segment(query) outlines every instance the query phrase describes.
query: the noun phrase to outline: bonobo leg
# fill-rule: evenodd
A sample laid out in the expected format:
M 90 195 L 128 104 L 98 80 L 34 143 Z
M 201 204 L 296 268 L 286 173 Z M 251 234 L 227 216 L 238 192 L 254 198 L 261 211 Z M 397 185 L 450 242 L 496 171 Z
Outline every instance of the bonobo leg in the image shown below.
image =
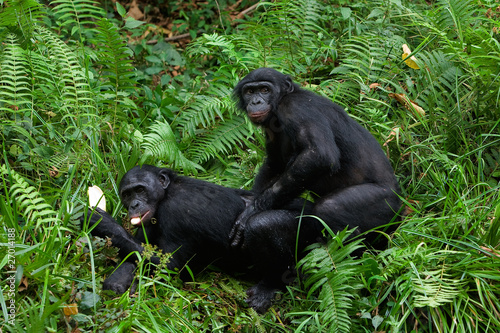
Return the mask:
M 312 237 L 305 234 L 308 228 L 300 228 L 303 230 L 298 231 L 300 212 L 283 210 L 272 210 L 259 213 L 251 217 L 248 222 L 245 229 L 245 236 L 242 250 L 246 255 L 250 256 L 255 264 L 255 268 L 264 278 L 259 283 L 248 289 L 246 302 L 259 313 L 264 313 L 271 305 L 276 290 L 293 281 L 293 277 L 289 270 L 295 263 L 295 253 L 296 245 L 299 246 L 299 252 L 305 246 L 305 242 Z M 301 226 L 311 221 L 304 221 L 307 219 L 302 217 Z M 297 231 L 301 237 L 297 245 Z
M 322 197 L 318 199 L 314 208 L 312 214 L 322 219 L 335 232 L 343 230 L 346 226 L 353 227 L 358 227 L 355 234 L 359 234 L 368 230 L 378 228 L 383 231 L 385 229 L 380 227 L 388 224 L 393 220 L 400 208 L 401 203 L 397 194 L 390 187 L 384 187 L 374 184 L 363 184 L 349 187 L 330 195 Z M 376 232 L 366 236 L 366 240 L 371 243 L 377 236 Z M 391 231 L 395 228 L 395 224 L 392 228 L 388 226 L 387 231 Z

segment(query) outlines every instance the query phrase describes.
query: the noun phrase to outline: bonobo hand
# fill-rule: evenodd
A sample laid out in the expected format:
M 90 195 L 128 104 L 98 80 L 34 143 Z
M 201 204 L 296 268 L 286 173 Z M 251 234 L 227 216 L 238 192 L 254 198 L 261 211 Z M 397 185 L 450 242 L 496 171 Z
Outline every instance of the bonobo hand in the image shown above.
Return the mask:
M 244 236 L 244 232 L 249 218 L 258 212 L 252 203 L 248 206 L 245 209 L 238 217 L 229 235 L 230 242 L 232 247 L 237 247 L 242 245 Z
M 270 187 L 262 192 L 259 196 L 254 199 L 253 205 L 256 210 L 260 212 L 261 211 L 269 210 L 273 208 L 275 201 L 276 194 L 273 191 L 273 187 Z
M 231 240 L 231 247 L 237 247 L 243 244 L 244 233 L 247 225 L 248 220 L 254 215 L 261 212 L 272 208 L 273 202 L 273 192 L 271 187 L 261 193 L 258 197 L 253 198 L 241 197 L 245 202 L 246 206 L 245 210 L 240 214 L 235 223 L 229 235 L 229 239 Z

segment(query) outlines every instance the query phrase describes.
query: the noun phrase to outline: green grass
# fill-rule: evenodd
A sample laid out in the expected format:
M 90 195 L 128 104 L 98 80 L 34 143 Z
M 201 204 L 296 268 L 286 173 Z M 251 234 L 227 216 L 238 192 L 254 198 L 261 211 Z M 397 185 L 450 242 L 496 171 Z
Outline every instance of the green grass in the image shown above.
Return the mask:
M 123 18 L 124 8 L 113 9 L 87 0 L 53 2 L 49 7 L 30 0 L 4 1 L 0 8 L 0 141 L 3 151 L 0 167 L 0 219 L 1 331 L 21 332 L 237 332 L 500 332 L 500 87 L 499 72 L 500 46 L 498 2 L 465 0 L 427 2 L 406 0 L 358 2 L 309 0 L 263 3 L 239 21 L 232 21 L 227 8 L 236 1 L 200 3 L 183 7 L 169 0 L 176 33 L 190 32 L 195 38 L 183 49 L 163 41 L 154 25 Z M 235 109 L 230 90 L 249 70 L 266 65 L 292 75 L 295 81 L 345 107 L 349 114 L 373 133 L 392 162 L 402 188 L 406 214 L 400 227 L 390 236 L 387 250 L 365 252 L 360 258 L 352 255 L 358 243 L 341 243 L 349 231 L 342 232 L 327 244 L 316 245 L 298 265 L 306 274 L 277 296 L 276 304 L 262 317 L 244 305 L 245 291 L 252 283 L 208 269 L 190 283 L 182 283 L 174 272 L 159 270 L 152 276 L 140 276 L 136 294 L 118 297 L 102 292 L 102 283 L 118 261 L 117 252 L 102 239 L 92 238 L 80 219 L 86 207 L 88 185 L 98 185 L 105 191 L 109 212 L 120 221 L 126 214 L 118 199 L 117 184 L 125 172 L 139 162 L 173 167 L 177 172 L 231 187 L 251 187 L 255 172 L 264 158 L 262 133 Z M 409 68 L 402 57 L 402 44 L 408 44 L 420 69 Z M 240 12 L 254 4 L 243 1 L 234 9 Z M 419 115 L 408 99 L 426 113 Z

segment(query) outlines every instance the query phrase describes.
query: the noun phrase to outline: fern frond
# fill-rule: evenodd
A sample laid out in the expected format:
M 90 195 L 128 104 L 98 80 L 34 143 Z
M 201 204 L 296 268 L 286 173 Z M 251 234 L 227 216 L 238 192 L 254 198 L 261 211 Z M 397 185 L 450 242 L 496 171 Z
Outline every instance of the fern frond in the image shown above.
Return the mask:
M 433 15 L 435 23 L 439 30 L 444 31 L 456 31 L 456 36 L 457 34 L 462 41 L 464 29 L 468 27 L 470 21 L 473 17 L 478 7 L 472 3 L 472 0 L 441 0 L 437 2 L 437 8 Z
M 50 76 L 49 80 L 53 80 L 60 98 L 56 103 L 60 104 L 60 109 L 64 111 L 70 116 L 74 116 L 73 110 L 77 111 L 90 108 L 95 110 L 95 102 L 93 97 L 93 93 L 89 85 L 84 69 L 81 65 L 75 53 L 57 36 L 50 31 L 43 27 L 38 26 L 36 38 L 39 42 L 40 54 L 47 53 L 46 60 L 37 59 L 35 67 L 42 77 Z M 49 69 L 49 74 L 46 73 Z
M 42 195 L 34 187 L 29 185 L 24 179 L 24 178 L 12 170 L 7 169 L 6 165 L 2 165 L 0 168 L 0 175 L 3 179 L 4 183 L 8 181 L 10 176 L 12 180 L 9 191 L 10 197 L 14 198 L 15 201 L 19 210 L 23 212 L 23 216 L 26 221 L 28 228 L 39 228 L 42 224 L 46 226 L 56 224 L 61 224 L 61 220 L 59 216 L 45 200 Z
M 323 327 L 328 327 L 328 332 L 350 332 L 351 322 L 349 311 L 352 306 L 352 299 L 356 291 L 361 289 L 362 285 L 359 280 L 353 279 L 365 271 L 362 259 L 354 259 L 350 256 L 355 250 L 360 248 L 361 240 L 356 241 L 343 245 L 353 230 L 349 231 L 346 229 L 339 233 L 331 240 L 326 244 L 317 244 L 313 245 L 314 249 L 305 256 L 298 264 L 306 276 L 304 283 L 305 287 L 309 289 L 308 294 L 308 299 L 319 290 L 318 298 L 320 301 L 317 311 Z
M 210 55 L 214 54 L 213 50 L 217 50 L 222 54 L 218 56 L 227 60 L 223 63 L 230 64 L 233 66 L 239 63 L 240 56 L 235 50 L 235 45 L 230 37 L 217 34 L 216 32 L 212 34 L 205 34 L 187 47 L 187 52 L 188 56 Z
M 185 108 L 179 113 L 179 117 L 175 120 L 175 125 L 181 127 L 183 135 L 194 136 L 199 127 L 207 128 L 215 124 L 217 118 L 224 120 L 224 114 L 226 110 L 230 110 L 233 104 L 231 97 L 231 91 L 227 86 L 213 84 L 205 94 L 201 95 L 194 95 L 192 99 L 186 104 Z
M 28 59 L 24 50 L 20 47 L 14 34 L 9 34 L 6 39 L 2 60 L 0 67 L 1 76 L 0 81 L 0 110 L 5 112 L 22 111 L 29 108 L 28 104 L 32 103 L 31 87 L 28 79 L 31 75 L 29 67 Z
M 55 5 L 53 10 L 60 22 L 59 24 L 64 27 L 69 26 L 73 26 L 71 34 L 74 34 L 77 30 L 80 34 L 84 25 L 94 27 L 95 22 L 105 17 L 105 13 L 98 2 L 90 0 L 56 0 L 51 2 L 51 5 Z
M 447 151 L 456 153 L 460 146 L 462 145 L 460 132 L 463 126 L 465 114 L 462 105 L 464 102 L 467 106 L 467 96 L 470 96 L 468 85 L 464 84 L 468 79 L 467 74 L 457 67 L 451 59 L 440 50 L 435 50 L 431 52 L 420 52 L 419 57 L 422 63 L 424 63 L 427 70 L 420 73 L 416 79 L 417 83 L 416 88 L 420 89 L 416 95 L 417 104 L 425 110 L 429 112 L 430 117 L 443 122 L 444 142 Z
M 219 122 L 204 133 L 197 133 L 195 143 L 190 146 L 189 153 L 193 160 L 201 164 L 217 156 L 221 153 L 227 154 L 234 150 L 234 146 L 241 146 L 245 144 L 250 136 L 252 136 L 254 130 L 252 126 L 247 123 L 245 117 L 241 116 L 235 116 L 234 118 Z
M 414 287 L 414 291 L 418 294 L 415 295 L 414 304 L 417 307 L 423 307 L 427 306 L 432 307 L 437 307 L 447 303 L 453 302 L 458 295 L 463 292 L 462 288 L 465 283 L 457 279 L 453 279 L 445 276 L 449 276 L 448 274 L 444 273 L 442 269 L 421 272 L 419 278 L 412 278 L 412 283 Z
M 181 169 L 188 173 L 195 173 L 199 170 L 204 170 L 201 166 L 185 157 L 179 148 L 176 137 L 170 126 L 166 121 L 164 122 L 157 121 L 156 123 L 150 126 L 150 132 L 144 135 L 144 141 L 141 147 L 145 149 L 145 154 L 141 161 L 144 162 L 148 157 L 153 156 L 163 159 L 172 164 L 173 169 Z
M 329 47 L 323 48 L 325 40 L 331 40 L 330 33 L 323 28 L 325 21 L 325 16 L 323 15 L 324 3 L 316 0 L 285 1 L 262 2 L 259 6 L 265 8 L 260 21 L 248 21 L 241 25 L 242 29 L 238 35 L 232 36 L 221 36 L 217 34 L 210 35 L 206 34 L 194 41 L 189 48 L 189 55 L 196 56 L 210 55 L 218 60 L 218 64 L 230 64 L 232 69 L 237 68 L 246 72 L 250 69 L 265 66 L 272 67 L 278 70 L 289 72 L 293 69 L 297 71 L 306 71 L 305 66 L 310 66 L 312 61 L 319 62 L 329 56 Z
M 457 79 L 462 77 L 463 71 L 457 67 L 455 65 L 451 60 L 449 55 L 444 54 L 441 50 L 435 50 L 431 52 L 420 52 L 419 55 L 420 61 L 426 65 L 427 71 L 421 74 L 420 81 L 421 79 L 422 88 L 417 96 L 417 103 L 425 109 L 429 110 L 433 108 L 434 103 L 439 102 L 442 93 L 449 92 L 455 94 L 457 85 L 456 83 Z M 452 106 L 456 101 L 455 97 L 442 102 L 450 101 Z M 445 108 L 450 107 L 447 104 Z
M 393 71 L 395 76 L 399 70 L 397 65 L 400 61 L 400 55 L 393 50 L 400 49 L 404 42 L 403 39 L 394 36 L 388 39 L 378 35 L 368 34 L 362 37 L 353 37 L 348 40 L 343 47 L 343 54 L 340 66 L 333 69 L 330 73 L 335 75 L 334 79 L 322 81 L 321 85 L 324 90 L 329 91 L 328 97 L 332 99 L 337 103 L 346 107 L 359 104 L 364 95 L 370 96 L 373 91 L 369 85 L 375 82 L 387 87 L 392 86 L 395 92 L 402 88 L 394 80 L 386 79 L 391 76 L 387 73 Z
M 108 79 L 112 89 L 116 94 L 117 99 L 120 92 L 128 89 L 133 89 L 136 83 L 135 78 L 134 67 L 130 58 L 131 54 L 131 50 L 127 46 L 125 42 L 120 35 L 117 28 L 113 23 L 106 19 L 103 19 L 97 22 L 99 33 L 95 41 L 99 46 L 99 63 L 101 70 L 102 77 Z
M 44 7 L 34 0 L 15 0 L 13 1 L 9 1 L 7 5 L 2 2 L 2 10 L 0 13 L 0 27 L 2 26 L 14 28 L 19 27 L 25 39 L 30 38 L 33 30 L 33 24 L 44 15 Z
M 300 0 L 298 1 L 277 1 L 270 4 L 270 10 L 268 10 L 264 16 L 268 18 L 267 23 L 273 25 L 277 25 L 280 30 L 284 30 L 288 33 L 294 35 L 297 39 L 303 43 L 312 43 L 317 37 L 317 33 L 327 33 L 319 26 L 322 18 L 323 4 L 316 0 Z

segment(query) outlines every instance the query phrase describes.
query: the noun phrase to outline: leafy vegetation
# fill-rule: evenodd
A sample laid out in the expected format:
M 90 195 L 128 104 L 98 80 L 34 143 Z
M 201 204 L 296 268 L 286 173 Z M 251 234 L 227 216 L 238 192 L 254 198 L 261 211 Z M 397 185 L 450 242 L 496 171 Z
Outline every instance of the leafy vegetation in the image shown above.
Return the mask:
M 0 12 L 0 135 L 3 154 L 0 169 L 0 266 L 3 284 L 0 295 L 0 330 L 18 332 L 232 332 L 500 332 L 500 40 L 500 8 L 494 0 L 453 0 L 432 2 L 403 0 L 358 2 L 319 0 L 280 1 L 255 3 L 246 1 L 188 2 L 167 1 L 159 7 L 142 4 L 143 22 L 125 14 L 135 4 L 63 0 L 42 4 L 32 0 L 2 1 Z M 349 231 L 342 232 L 326 244 L 318 244 L 297 264 L 304 274 L 282 294 L 269 312 L 261 317 L 244 305 L 246 282 L 215 272 L 206 272 L 190 283 L 182 284 L 173 272 L 160 270 L 153 276 L 143 276 L 135 294 L 118 297 L 101 293 L 102 280 L 112 271 L 117 252 L 102 239 L 93 239 L 79 219 L 86 207 L 86 188 L 95 184 L 105 190 L 109 212 L 120 220 L 125 216 L 117 195 L 117 183 L 124 173 L 139 162 L 168 166 L 182 173 L 232 187 L 249 187 L 263 156 L 263 134 L 236 111 L 230 93 L 236 82 L 250 70 L 262 66 L 272 67 L 292 75 L 298 83 L 340 104 L 377 137 L 393 164 L 403 189 L 403 199 L 407 207 L 402 225 L 389 239 L 388 250 L 353 256 L 360 242 L 342 243 Z M 165 39 L 161 19 L 173 16 L 169 29 L 176 34 L 187 34 L 193 40 Z M 404 43 L 414 52 L 402 57 Z M 8 316 L 15 307 L 15 320 Z

